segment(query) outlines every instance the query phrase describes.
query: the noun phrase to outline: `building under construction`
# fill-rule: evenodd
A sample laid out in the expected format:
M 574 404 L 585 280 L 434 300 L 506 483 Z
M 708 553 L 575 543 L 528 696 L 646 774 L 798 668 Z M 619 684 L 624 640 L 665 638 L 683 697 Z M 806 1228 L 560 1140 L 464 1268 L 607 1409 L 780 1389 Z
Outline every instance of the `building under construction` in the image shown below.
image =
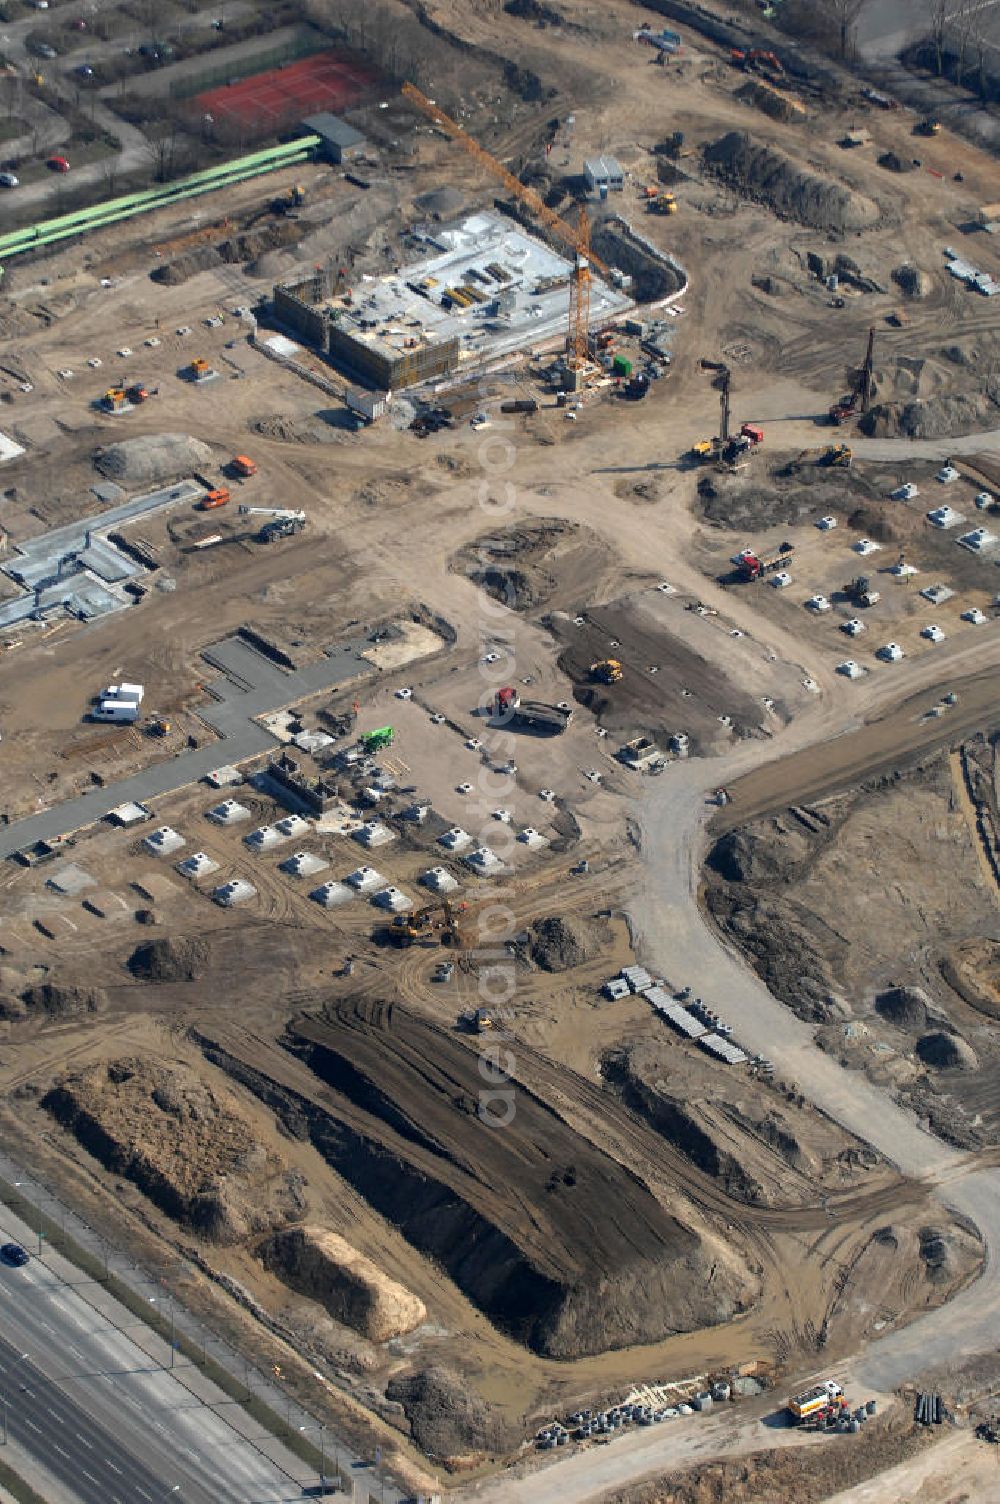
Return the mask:
M 425 257 L 394 273 L 366 280 L 334 298 L 315 297 L 313 284 L 274 289 L 275 316 L 311 344 L 325 350 L 332 362 L 352 379 L 383 390 L 395 390 L 482 367 L 511 354 L 566 340 L 573 264 L 504 215 L 483 210 L 441 226 L 430 226 L 414 233 L 427 251 Z M 624 277 L 616 287 L 594 275 L 589 286 L 589 322 L 594 330 L 632 307 Z

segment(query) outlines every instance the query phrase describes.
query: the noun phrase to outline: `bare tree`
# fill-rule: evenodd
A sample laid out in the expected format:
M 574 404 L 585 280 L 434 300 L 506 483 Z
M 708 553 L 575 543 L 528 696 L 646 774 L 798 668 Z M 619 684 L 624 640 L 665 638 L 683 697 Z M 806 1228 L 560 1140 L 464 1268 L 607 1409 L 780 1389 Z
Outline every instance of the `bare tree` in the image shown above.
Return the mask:
M 977 38 L 980 34 L 981 19 L 980 14 L 982 7 L 978 0 L 963 0 L 951 10 L 948 18 L 948 31 L 953 38 L 956 51 L 955 80 L 961 86 L 964 79 L 969 58 L 975 51 Z
M 827 0 L 828 9 L 839 35 L 839 50 L 842 58 L 847 56 L 852 37 L 853 30 L 868 0 Z
M 955 0 L 929 0 L 929 10 L 930 38 L 935 50 L 936 73 L 940 77 L 944 70 L 944 58 L 948 19 Z

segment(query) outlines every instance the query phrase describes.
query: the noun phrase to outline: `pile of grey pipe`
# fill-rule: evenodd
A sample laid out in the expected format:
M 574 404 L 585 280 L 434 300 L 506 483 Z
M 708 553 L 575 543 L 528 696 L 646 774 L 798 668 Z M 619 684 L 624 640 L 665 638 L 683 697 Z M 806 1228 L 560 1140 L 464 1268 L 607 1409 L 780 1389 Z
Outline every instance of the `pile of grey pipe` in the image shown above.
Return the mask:
M 925 1425 L 938 1424 L 942 1423 L 944 1413 L 941 1395 L 928 1392 L 919 1392 L 916 1399 L 915 1412 L 915 1419 L 917 1423 Z

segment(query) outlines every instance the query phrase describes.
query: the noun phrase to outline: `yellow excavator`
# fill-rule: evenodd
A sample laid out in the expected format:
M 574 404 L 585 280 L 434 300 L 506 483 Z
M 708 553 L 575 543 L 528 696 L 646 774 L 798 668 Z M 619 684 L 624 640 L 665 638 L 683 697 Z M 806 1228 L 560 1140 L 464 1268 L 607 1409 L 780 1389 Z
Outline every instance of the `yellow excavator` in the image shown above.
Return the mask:
M 615 659 L 606 659 L 593 663 L 590 668 L 590 677 L 600 683 L 611 684 L 619 682 L 623 676 L 623 668 L 621 662 Z
M 272 200 L 270 206 L 270 211 L 275 214 L 286 214 L 293 209 L 299 207 L 306 201 L 306 190 L 302 184 L 295 184 L 283 193 Z
M 457 916 L 468 910 L 468 904 L 463 901 L 455 905 L 445 899 L 408 914 L 397 914 L 391 921 L 387 928 L 388 937 L 396 944 L 404 948 L 418 942 L 433 941 L 436 937 L 442 945 L 465 949 L 469 941 L 460 929 Z

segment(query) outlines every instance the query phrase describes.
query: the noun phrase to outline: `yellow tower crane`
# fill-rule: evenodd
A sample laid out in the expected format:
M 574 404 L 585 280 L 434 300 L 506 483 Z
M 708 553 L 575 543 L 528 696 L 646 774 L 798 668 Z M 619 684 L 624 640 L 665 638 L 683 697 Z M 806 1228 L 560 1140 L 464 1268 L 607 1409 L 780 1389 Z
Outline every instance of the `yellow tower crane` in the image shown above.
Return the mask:
M 578 371 L 588 364 L 591 266 L 607 274 L 609 268 L 590 250 L 590 227 L 585 208 L 581 206 L 576 229 L 547 205 L 538 193 L 524 184 L 433 102 L 410 82 L 402 85 L 402 94 L 493 176 L 501 181 L 512 195 L 530 211 L 534 217 L 574 250 L 575 260 L 570 286 L 567 362 L 571 370 Z

